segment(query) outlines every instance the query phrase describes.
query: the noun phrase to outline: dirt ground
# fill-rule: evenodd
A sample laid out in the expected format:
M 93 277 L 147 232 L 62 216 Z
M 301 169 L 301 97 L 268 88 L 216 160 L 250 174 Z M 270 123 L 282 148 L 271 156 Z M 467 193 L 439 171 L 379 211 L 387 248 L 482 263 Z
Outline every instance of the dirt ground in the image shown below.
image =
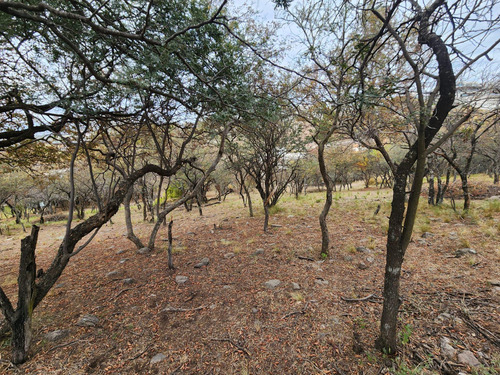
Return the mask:
M 473 201 L 473 211 L 467 215 L 456 213 L 447 205 L 440 208 L 428 207 L 424 201 L 403 268 L 400 351 L 396 357 L 377 353 L 374 347 L 381 311 L 386 232 L 389 212 L 389 191 L 359 189 L 336 194 L 329 220 L 331 255 L 327 260 L 319 260 L 320 234 L 317 216 L 322 207 L 324 193 L 310 193 L 297 199 L 286 197 L 271 218 L 270 233 L 262 232 L 263 217 L 258 208 L 256 218 L 251 218 L 236 195 L 230 195 L 225 202 L 204 208 L 204 216 L 181 209 L 174 212 L 174 271 L 167 270 L 166 227 L 161 230 L 154 253 L 142 256 L 126 238 L 122 210 L 103 228 L 94 241 L 70 263 L 58 283 L 37 309 L 34 316 L 34 340 L 29 361 L 17 368 L 9 363 L 10 350 L 8 339 L 0 340 L 0 373 L 19 374 L 399 374 L 443 373 L 498 374 L 500 367 L 500 325 L 499 312 L 500 288 L 494 284 L 500 277 L 500 205 L 492 201 Z M 0 284 L 9 296 L 15 296 L 20 234 L 0 237 Z M 37 256 L 38 268 L 47 268 L 64 232 L 63 224 L 48 224 L 41 228 Z M 442 336 L 448 338 L 457 351 L 470 350 L 482 364 L 473 368 L 443 356 L 439 348 Z M 140 211 L 134 208 L 136 219 L 135 232 L 144 240 L 153 224 L 140 222 Z M 95 315 L 99 320 L 96 327 L 80 327 L 75 324 L 85 314 Z M 55 343 L 44 336 L 55 330 L 68 330 L 69 334 Z M 204 257 L 209 257 L 209 266 L 193 267 Z M 271 279 L 281 283 L 272 290 L 264 284 Z M 475 250 L 457 258 L 456 251 L 464 248 Z M 188 281 L 180 286 L 176 281 L 176 276 L 188 276 Z M 374 212 L 379 203 L 382 209 L 375 217 Z

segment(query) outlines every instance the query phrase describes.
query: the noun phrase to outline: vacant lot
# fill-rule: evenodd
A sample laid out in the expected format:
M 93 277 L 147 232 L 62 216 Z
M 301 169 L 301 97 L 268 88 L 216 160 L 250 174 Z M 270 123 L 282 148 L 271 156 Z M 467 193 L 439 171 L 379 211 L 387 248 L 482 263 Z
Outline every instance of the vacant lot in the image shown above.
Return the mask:
M 323 205 L 323 193 L 310 193 L 297 199 L 286 197 L 274 211 L 270 233 L 262 233 L 263 215 L 251 218 L 234 193 L 225 202 L 204 208 L 204 216 L 182 210 L 174 211 L 174 271 L 167 270 L 166 227 L 161 230 L 155 252 L 142 256 L 126 238 L 122 211 L 102 229 L 94 241 L 70 263 L 57 286 L 35 311 L 35 338 L 30 361 L 16 369 L 10 365 L 8 339 L 0 340 L 0 372 L 51 374 L 119 373 L 198 374 L 376 374 L 465 373 L 498 374 L 500 364 L 499 343 L 499 276 L 500 201 L 474 201 L 472 211 L 466 215 L 454 212 L 447 203 L 442 207 L 428 207 L 424 201 L 403 269 L 401 320 L 401 351 L 396 358 L 378 354 L 373 347 L 381 311 L 381 292 L 385 259 L 385 242 L 390 190 L 354 190 L 336 194 L 329 220 L 332 241 L 331 258 L 319 260 L 320 234 L 317 216 Z M 19 241 L 23 234 L 12 229 L 11 234 L 0 236 L 0 283 L 11 296 L 15 295 Z M 64 232 L 64 224 L 52 223 L 41 228 L 37 257 L 39 268 L 47 268 Z M 470 350 L 482 364 L 473 369 L 443 355 L 439 345 L 444 336 L 457 351 Z M 137 218 L 136 233 L 145 240 L 153 224 L 139 222 L 140 212 L 134 208 Z M 99 320 L 95 327 L 83 327 L 75 325 L 84 314 L 95 315 Z M 57 341 L 47 339 L 46 334 L 55 330 L 67 330 L 67 335 Z M 200 268 L 193 267 L 203 259 L 209 257 L 209 264 Z M 187 276 L 187 282 L 178 284 L 176 276 Z M 271 280 L 281 281 L 273 288 L 265 284 Z M 380 211 L 375 217 L 374 212 L 380 203 Z

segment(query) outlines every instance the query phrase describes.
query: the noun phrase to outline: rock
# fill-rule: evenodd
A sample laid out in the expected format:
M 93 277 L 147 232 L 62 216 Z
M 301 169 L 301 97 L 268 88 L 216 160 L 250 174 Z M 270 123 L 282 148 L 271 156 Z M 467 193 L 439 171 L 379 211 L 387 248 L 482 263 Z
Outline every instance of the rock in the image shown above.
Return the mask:
M 367 257 L 366 260 L 366 262 L 371 263 L 372 263 L 376 260 L 372 257 Z
M 329 283 L 328 281 L 321 278 L 316 278 L 315 280 L 315 284 L 322 286 L 328 285 Z
M 357 265 L 357 266 L 360 270 L 364 270 L 368 268 L 369 268 L 369 266 L 363 262 L 359 262 Z
M 113 277 L 117 276 L 121 273 L 120 272 L 115 270 L 116 271 L 111 271 L 106 274 L 106 277 L 110 278 Z
M 265 283 L 265 287 L 269 289 L 274 289 L 281 284 L 281 281 L 276 279 L 272 279 L 274 280 L 270 280 L 266 282 Z
M 258 309 L 254 307 L 255 308 L 252 308 L 251 312 L 252 310 L 252 313 L 256 314 L 254 313 L 258 313 Z
M 224 284 L 223 289 L 227 289 L 225 290 L 230 289 L 231 289 L 234 287 L 231 285 L 225 285 Z
M 136 282 L 135 281 L 133 278 L 125 278 L 127 279 L 123 279 L 122 281 L 124 285 L 130 285 Z
M 466 350 L 458 354 L 458 362 L 465 365 L 472 367 L 478 366 L 481 364 L 471 351 Z
M 87 315 L 83 315 L 76 324 L 77 326 L 86 327 L 94 327 L 99 323 L 99 319 L 95 315 L 85 314 Z
M 496 195 L 498 196 L 492 196 L 487 199 L 487 200 L 491 201 L 500 200 L 500 196 Z
M 150 359 L 150 364 L 152 365 L 163 361 L 167 358 L 165 354 L 161 353 L 159 353 L 152 357 L 151 361 Z
M 264 253 L 264 249 L 260 248 L 256 250 L 253 254 L 254 255 L 259 255 Z
M 489 280 L 488 282 L 491 286 L 495 286 L 499 287 L 500 285 L 500 280 Z
M 471 248 L 463 248 L 455 251 L 455 255 L 456 257 L 460 257 L 469 254 L 477 254 L 477 251 Z
M 299 284 L 295 282 L 292 282 L 291 285 L 292 285 L 292 289 L 295 290 L 300 290 L 301 288 Z
M 62 339 L 65 338 L 69 335 L 69 331 L 67 330 L 55 330 L 44 335 L 44 337 L 47 341 L 54 342 Z
M 344 255 L 344 260 L 347 262 L 349 262 L 353 261 L 353 257 L 349 255 L 345 256 Z
M 226 259 L 230 259 L 234 257 L 235 255 L 235 253 L 231 252 L 224 254 L 224 258 Z
M 200 262 L 195 265 L 194 268 L 201 268 L 205 266 L 208 266 L 209 262 L 210 264 L 210 259 L 205 257 L 206 258 L 202 258 Z
M 124 258 L 119 261 L 120 264 L 124 264 L 125 262 L 129 261 L 129 258 Z
M 434 236 L 434 234 L 429 232 L 426 232 L 422 233 L 421 237 L 424 238 L 429 238 Z
M 446 337 L 441 337 L 440 346 L 441 351 L 441 355 L 445 358 L 449 360 L 454 360 L 455 357 L 457 353 L 457 350 L 451 346 L 450 340 Z
M 176 276 L 175 281 L 178 285 L 183 285 L 187 283 L 189 279 L 187 276 L 178 275 L 180 276 Z
M 63 288 L 65 285 L 64 281 L 63 283 L 59 283 L 54 286 L 54 287 L 60 289 L 58 288 Z
M 142 248 L 138 250 L 137 249 L 137 254 L 143 254 L 141 255 L 147 254 L 151 252 L 151 249 L 147 247 L 144 247 Z
M 360 247 L 356 247 L 356 251 L 362 253 L 371 253 L 371 250 L 363 246 L 358 246 Z
M 451 315 L 447 313 L 442 313 L 438 315 L 437 319 L 441 321 L 448 320 L 446 319 L 451 319 Z
M 120 250 L 119 250 L 115 253 L 118 255 L 125 253 L 127 251 L 124 249 Z

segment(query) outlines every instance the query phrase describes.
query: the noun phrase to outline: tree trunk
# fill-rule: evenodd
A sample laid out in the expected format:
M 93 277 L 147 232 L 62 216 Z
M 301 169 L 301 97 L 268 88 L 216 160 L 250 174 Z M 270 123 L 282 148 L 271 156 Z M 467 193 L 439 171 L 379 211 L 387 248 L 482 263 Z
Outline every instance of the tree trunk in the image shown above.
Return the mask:
M 468 178 L 466 173 L 461 173 L 460 175 L 462 188 L 464 200 L 464 208 L 462 208 L 466 211 L 470 209 L 470 196 L 468 184 Z
M 405 202 L 406 175 L 396 177 L 393 192 L 392 208 L 389 222 L 385 273 L 384 282 L 384 290 L 383 294 L 384 300 L 380 328 L 380 334 L 376 342 L 376 347 L 381 350 L 385 351 L 388 355 L 397 352 L 397 323 L 398 311 L 400 304 L 399 292 L 401 268 L 405 251 L 402 247 L 402 225 L 404 218 Z
M 168 268 L 172 270 L 173 269 L 174 269 L 172 253 L 172 245 L 173 239 L 172 234 L 173 220 L 170 220 L 168 227 L 168 244 L 169 242 L 167 253 L 168 251 Z
M 250 193 L 246 185 L 243 185 L 247 199 L 248 204 L 249 212 L 250 217 L 254 217 L 252 201 L 251 198 Z
M 324 156 L 324 148 L 325 144 L 329 137 L 322 142 L 318 143 L 318 161 L 321 174 L 322 178 L 326 188 L 326 198 L 322 212 L 319 216 L 319 220 L 322 236 L 322 244 L 320 256 L 326 258 L 329 254 L 329 233 L 326 219 L 332 204 L 332 200 L 333 182 L 327 172 L 326 167 Z
M 132 218 L 131 217 L 130 203 L 134 192 L 133 185 L 127 193 L 125 197 L 123 202 L 124 208 L 125 218 L 127 233 L 127 238 L 135 244 L 138 249 L 144 248 L 144 246 L 140 239 L 136 236 L 133 230 Z
M 435 195 L 434 180 L 434 176 L 431 175 L 428 179 L 429 186 L 428 193 L 428 204 L 431 205 L 436 205 Z
M 264 205 L 264 212 L 265 216 L 264 225 L 264 232 L 266 232 L 268 231 L 269 217 L 269 208 L 267 204 L 265 202 Z
M 34 225 L 30 235 L 23 239 L 21 243 L 21 255 L 18 280 L 18 301 L 17 308 L 10 323 L 12 334 L 12 363 L 17 364 L 24 363 L 27 358 L 27 353 L 31 343 L 32 337 L 32 332 L 31 327 L 34 304 L 34 300 L 36 293 L 36 286 L 35 282 L 36 274 L 35 251 L 37 242 L 39 227 Z

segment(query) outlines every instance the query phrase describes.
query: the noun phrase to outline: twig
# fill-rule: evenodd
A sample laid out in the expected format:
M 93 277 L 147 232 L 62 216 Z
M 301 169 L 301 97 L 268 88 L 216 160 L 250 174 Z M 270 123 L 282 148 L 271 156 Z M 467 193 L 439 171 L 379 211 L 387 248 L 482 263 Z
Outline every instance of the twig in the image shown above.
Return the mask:
M 284 315 L 281 319 L 285 319 L 291 316 L 301 314 L 305 314 L 305 312 L 308 306 L 309 302 L 306 302 L 306 303 L 303 309 L 301 310 L 292 312 Z
M 83 337 L 79 339 L 66 343 L 57 345 L 48 350 L 47 353 L 49 353 L 57 349 L 69 346 L 78 342 L 83 341 L 90 336 L 92 335 L 90 334 L 88 334 Z
M 119 297 L 124 293 L 131 290 L 140 288 L 141 287 L 145 285 L 146 284 L 141 284 L 141 285 L 131 288 L 126 288 L 122 290 L 112 299 L 113 301 L 117 299 Z
M 314 263 L 315 260 L 311 258 L 303 256 L 298 256 L 298 259 L 310 261 L 313 261 Z
M 127 361 L 130 361 L 134 360 L 138 358 L 148 351 L 152 345 L 153 344 L 148 344 L 145 349 L 136 355 L 127 359 Z
M 162 312 L 181 312 L 198 311 L 203 309 L 207 307 L 205 305 L 194 308 L 178 308 L 167 306 L 164 310 L 163 308 Z
M 228 342 L 239 350 L 243 352 L 247 357 L 250 357 L 250 353 L 243 347 L 239 345 L 229 338 L 213 338 L 209 339 L 212 341 L 227 342 Z
M 350 302 L 356 302 L 367 301 L 371 299 L 372 298 L 378 298 L 373 294 L 371 294 L 367 296 L 362 298 L 348 298 L 341 296 L 341 298 L 343 301 Z
M 493 333 L 487 329 L 483 327 L 477 323 L 473 321 L 469 314 L 465 313 L 467 312 L 462 311 L 462 316 L 464 319 L 466 324 L 474 330 L 485 337 L 486 339 L 496 346 L 500 348 L 500 339 Z

